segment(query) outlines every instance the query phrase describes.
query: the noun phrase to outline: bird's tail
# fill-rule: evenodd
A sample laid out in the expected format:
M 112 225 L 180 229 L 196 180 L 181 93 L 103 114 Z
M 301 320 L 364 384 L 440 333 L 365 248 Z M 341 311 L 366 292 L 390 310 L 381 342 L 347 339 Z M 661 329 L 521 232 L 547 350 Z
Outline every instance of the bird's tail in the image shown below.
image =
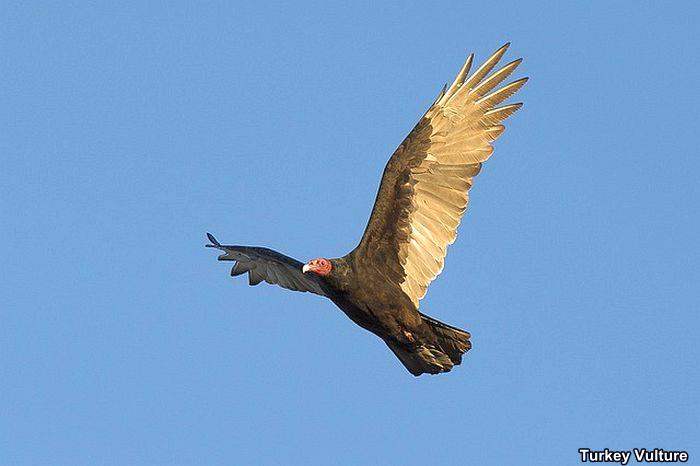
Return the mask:
M 462 355 L 471 349 L 470 333 L 464 330 L 451 326 L 431 317 L 421 313 L 424 322 L 430 326 L 437 338 L 440 348 L 447 354 L 454 365 L 459 365 L 462 359 Z
M 463 354 L 471 348 L 470 336 L 468 332 L 441 322 L 431 317 L 420 313 L 423 320 L 431 329 L 435 339 L 430 342 L 419 342 L 414 346 L 408 346 L 392 340 L 385 340 L 389 347 L 408 370 L 415 376 L 425 373 L 436 374 L 449 371 L 456 365 L 461 363 Z

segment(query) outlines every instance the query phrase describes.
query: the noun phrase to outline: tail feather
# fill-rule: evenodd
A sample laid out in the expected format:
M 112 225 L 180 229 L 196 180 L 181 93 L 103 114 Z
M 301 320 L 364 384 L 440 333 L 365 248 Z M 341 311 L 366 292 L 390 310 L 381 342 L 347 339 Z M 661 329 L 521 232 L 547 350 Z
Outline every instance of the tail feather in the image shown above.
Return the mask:
M 463 354 L 471 349 L 470 334 L 466 331 L 441 322 L 429 316 L 421 314 L 424 321 L 430 328 L 434 336 L 431 342 L 423 342 L 411 347 L 402 344 L 397 341 L 385 340 L 388 346 L 412 375 L 418 376 L 424 373 L 435 374 L 448 372 L 456 365 L 461 363 Z
M 451 326 L 431 317 L 421 313 L 424 322 L 428 323 L 435 334 L 438 338 L 438 343 L 442 350 L 447 354 L 454 365 L 459 365 L 462 360 L 462 355 L 471 349 L 470 333 L 464 330 Z
M 439 349 L 431 345 L 421 345 L 410 348 L 395 341 L 386 340 L 387 345 L 411 374 L 417 376 L 426 373 L 433 374 L 437 374 L 450 371 L 454 365 L 450 358 L 443 352 Z

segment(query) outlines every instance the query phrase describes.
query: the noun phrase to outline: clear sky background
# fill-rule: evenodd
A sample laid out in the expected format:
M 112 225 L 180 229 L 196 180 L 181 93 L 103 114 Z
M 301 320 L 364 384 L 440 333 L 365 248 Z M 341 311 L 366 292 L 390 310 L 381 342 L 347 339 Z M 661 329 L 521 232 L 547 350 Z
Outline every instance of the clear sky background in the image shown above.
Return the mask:
M 698 346 L 699 69 L 698 10 L 693 2 L 486 2 L 327 4 L 180 3 L 4 2 L 1 15 L 0 174 L 0 465 L 463 464 L 578 464 L 578 447 L 687 449 L 695 462 L 700 454 Z M 324 298 L 229 278 L 229 268 L 203 247 L 207 230 L 224 242 L 269 246 L 301 260 L 346 254 L 361 238 L 387 158 L 472 50 L 480 61 L 509 39 L 513 44 L 505 60 L 525 57 L 519 76 L 532 77 L 519 97 L 524 101 L 475 184 L 471 204 L 443 272 L 422 302 L 422 311 L 472 332 L 474 347 L 461 366 L 444 376 L 413 378 L 379 339 L 356 326 Z

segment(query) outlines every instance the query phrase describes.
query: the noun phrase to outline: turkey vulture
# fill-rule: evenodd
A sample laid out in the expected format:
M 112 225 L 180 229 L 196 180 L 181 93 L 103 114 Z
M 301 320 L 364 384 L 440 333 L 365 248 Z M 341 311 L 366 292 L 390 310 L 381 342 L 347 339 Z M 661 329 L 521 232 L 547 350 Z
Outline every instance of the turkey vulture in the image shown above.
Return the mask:
M 473 58 L 471 53 L 449 88 L 445 86 L 435 101 L 390 158 L 385 168 L 370 219 L 359 245 L 345 256 L 332 259 L 320 258 L 304 263 L 267 248 L 221 244 L 208 232 L 209 246 L 225 251 L 218 260 L 234 261 L 231 276 L 247 273 L 250 286 L 263 281 L 296 291 L 310 292 L 329 298 L 355 323 L 381 338 L 411 374 L 417 376 L 426 373 L 435 374 L 449 371 L 462 360 L 462 355 L 471 348 L 470 334 L 419 312 L 419 302 L 424 296 L 429 285 L 442 270 L 448 245 L 454 242 L 458 225 L 467 206 L 472 181 L 493 151 L 492 144 L 504 131 L 503 121 L 521 107 L 522 103 L 497 106 L 522 88 L 528 78 L 519 79 L 495 90 L 519 65 L 523 59 L 516 59 L 489 75 L 509 47 L 507 42 L 470 75 Z

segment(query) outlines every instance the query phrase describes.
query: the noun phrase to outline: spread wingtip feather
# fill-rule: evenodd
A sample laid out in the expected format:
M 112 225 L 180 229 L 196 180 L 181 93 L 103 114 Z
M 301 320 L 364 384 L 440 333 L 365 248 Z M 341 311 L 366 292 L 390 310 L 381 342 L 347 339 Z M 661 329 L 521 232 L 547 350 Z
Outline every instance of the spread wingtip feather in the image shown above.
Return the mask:
M 211 244 L 206 244 L 205 247 L 220 247 L 221 245 L 212 234 L 207 232 L 206 234 Z

